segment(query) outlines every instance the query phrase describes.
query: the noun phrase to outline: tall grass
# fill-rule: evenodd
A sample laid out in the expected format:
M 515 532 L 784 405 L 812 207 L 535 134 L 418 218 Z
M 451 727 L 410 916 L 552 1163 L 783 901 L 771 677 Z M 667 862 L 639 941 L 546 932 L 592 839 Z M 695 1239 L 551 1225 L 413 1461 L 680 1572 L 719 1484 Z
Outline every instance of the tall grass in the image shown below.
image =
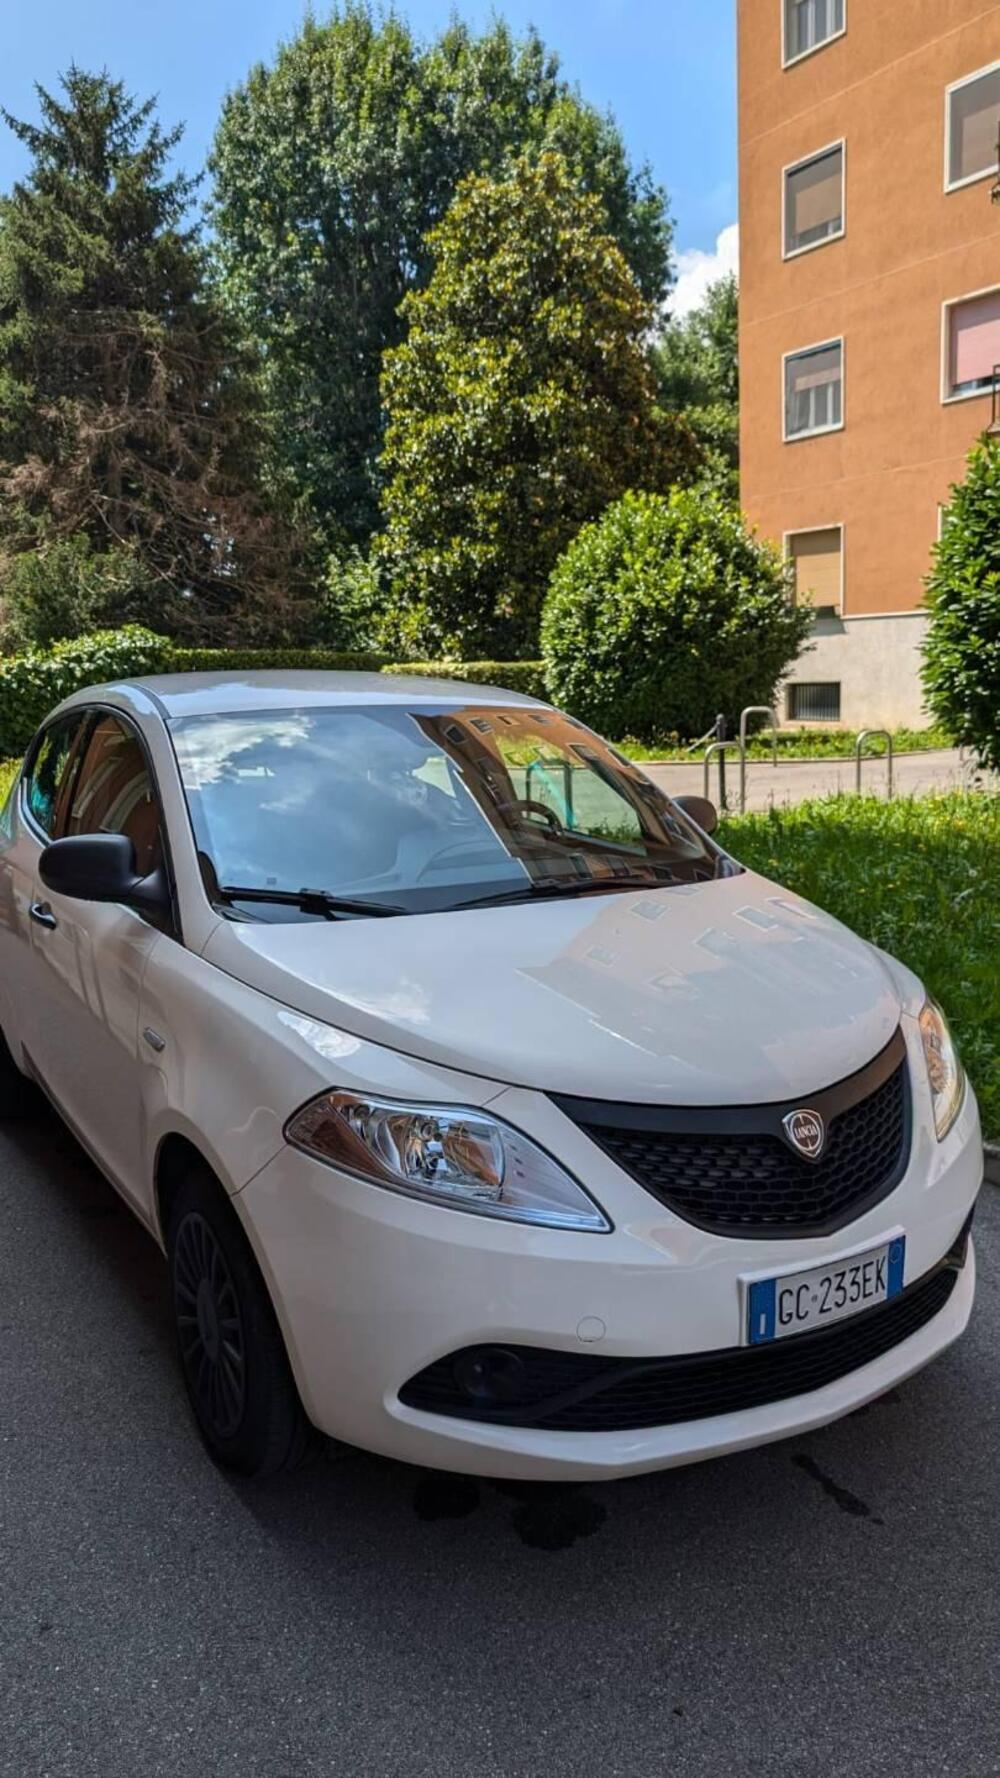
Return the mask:
M 743 862 L 803 894 L 909 965 L 946 1009 L 979 1098 L 986 1135 L 1000 1141 L 1000 796 L 955 793 L 886 803 L 870 798 L 842 797 L 809 802 L 793 808 L 727 819 L 720 828 L 724 844 Z

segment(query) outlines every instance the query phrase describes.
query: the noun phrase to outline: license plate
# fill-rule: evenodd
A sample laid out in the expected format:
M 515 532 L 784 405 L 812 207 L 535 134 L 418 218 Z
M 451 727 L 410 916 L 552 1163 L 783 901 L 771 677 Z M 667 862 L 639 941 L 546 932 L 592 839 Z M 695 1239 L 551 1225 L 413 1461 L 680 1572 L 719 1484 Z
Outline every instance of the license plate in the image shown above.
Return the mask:
M 902 1291 L 905 1259 L 905 1237 L 900 1236 L 878 1247 L 810 1269 L 749 1282 L 747 1293 L 747 1340 L 752 1346 L 820 1328 L 892 1299 Z

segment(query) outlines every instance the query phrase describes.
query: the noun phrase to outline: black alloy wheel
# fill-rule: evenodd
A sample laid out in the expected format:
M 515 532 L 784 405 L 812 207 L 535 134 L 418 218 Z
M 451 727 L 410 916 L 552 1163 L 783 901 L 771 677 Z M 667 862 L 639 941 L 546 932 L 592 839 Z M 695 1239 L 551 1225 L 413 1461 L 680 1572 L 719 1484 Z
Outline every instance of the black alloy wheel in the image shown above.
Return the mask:
M 195 1210 L 184 1217 L 176 1231 L 173 1276 L 174 1306 L 183 1370 L 199 1418 L 219 1441 L 231 1440 L 240 1427 L 246 1406 L 246 1350 L 239 1300 L 226 1257 L 209 1223 Z
M 250 1477 L 261 1477 L 297 1467 L 314 1447 L 315 1435 L 301 1404 L 273 1304 L 246 1233 L 223 1187 L 207 1167 L 195 1164 L 172 1195 L 167 1218 L 167 1244 L 170 1264 L 172 1301 L 180 1365 L 189 1400 L 203 1443 L 220 1467 Z

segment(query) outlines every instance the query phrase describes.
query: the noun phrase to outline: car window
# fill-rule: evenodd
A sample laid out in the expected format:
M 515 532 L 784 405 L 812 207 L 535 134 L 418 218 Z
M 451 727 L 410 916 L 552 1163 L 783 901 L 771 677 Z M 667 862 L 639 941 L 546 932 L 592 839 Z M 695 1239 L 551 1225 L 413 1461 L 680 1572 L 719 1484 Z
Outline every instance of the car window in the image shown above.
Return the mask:
M 65 828 L 65 834 L 121 833 L 134 843 L 136 872 L 143 877 L 156 868 L 162 857 L 159 810 L 144 752 L 136 736 L 113 715 L 99 719 L 91 734 L 73 793 Z
M 580 724 L 554 710 L 524 706 L 461 706 L 406 708 L 373 705 L 189 716 L 170 725 L 204 877 L 211 898 L 240 905 L 239 888 L 253 890 L 238 909 L 239 916 L 260 919 L 322 918 L 322 912 L 290 905 L 303 890 L 376 903 L 415 914 L 468 905 L 471 900 L 546 890 L 695 883 L 735 868 L 640 771 Z
M 47 727 L 35 749 L 24 779 L 24 794 L 28 809 L 35 822 L 50 839 L 59 831 L 60 820 L 72 777 L 72 768 L 75 763 L 76 747 L 85 719 L 83 712 L 75 712 L 56 720 Z

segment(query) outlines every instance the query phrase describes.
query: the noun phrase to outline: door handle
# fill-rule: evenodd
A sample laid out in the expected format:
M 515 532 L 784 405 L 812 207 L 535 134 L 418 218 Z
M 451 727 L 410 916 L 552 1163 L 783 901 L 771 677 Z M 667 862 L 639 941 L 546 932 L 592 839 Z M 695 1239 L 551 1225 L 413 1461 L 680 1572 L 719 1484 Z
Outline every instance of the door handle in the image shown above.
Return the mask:
M 29 909 L 30 917 L 38 924 L 48 929 L 55 929 L 58 925 L 58 921 L 50 906 L 47 902 L 37 903 L 31 903 Z

